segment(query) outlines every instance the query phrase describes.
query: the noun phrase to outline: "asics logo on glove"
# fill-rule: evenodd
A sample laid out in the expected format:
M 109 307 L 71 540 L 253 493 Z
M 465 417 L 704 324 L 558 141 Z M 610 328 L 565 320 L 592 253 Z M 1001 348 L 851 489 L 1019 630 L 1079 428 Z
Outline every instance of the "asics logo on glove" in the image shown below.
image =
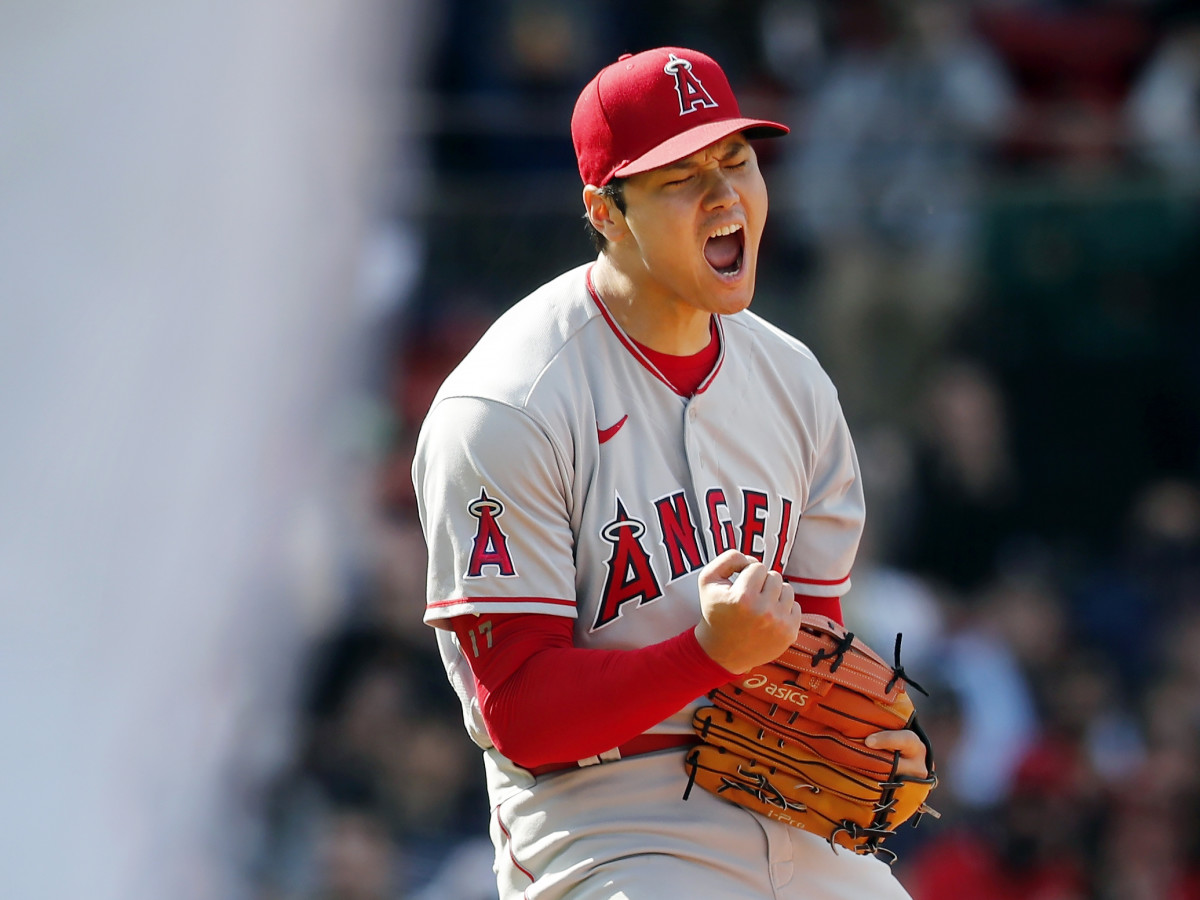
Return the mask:
M 742 687 L 748 689 L 755 689 L 762 688 L 764 693 L 784 702 L 799 707 L 805 707 L 810 696 L 790 685 L 783 685 L 770 682 L 766 675 L 760 673 L 751 676 L 742 682 Z

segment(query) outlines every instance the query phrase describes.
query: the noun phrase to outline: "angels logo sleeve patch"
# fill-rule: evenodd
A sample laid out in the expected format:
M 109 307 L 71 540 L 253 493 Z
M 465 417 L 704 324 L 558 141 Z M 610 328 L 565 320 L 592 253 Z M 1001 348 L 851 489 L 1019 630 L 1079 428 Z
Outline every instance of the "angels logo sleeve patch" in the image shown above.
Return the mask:
M 426 621 L 437 621 L 468 613 L 533 612 L 574 615 L 575 573 L 562 475 L 547 437 L 528 415 L 503 403 L 467 397 L 440 399 L 427 418 L 419 439 L 413 471 L 422 525 L 430 551 L 427 585 Z
M 508 545 L 508 539 L 499 522 L 504 512 L 504 504 L 488 496 L 485 488 L 481 486 L 479 497 L 468 505 L 468 512 L 480 521 L 473 541 L 466 574 L 466 578 L 477 578 L 482 576 L 485 567 L 495 567 L 498 575 L 508 577 L 516 575 Z

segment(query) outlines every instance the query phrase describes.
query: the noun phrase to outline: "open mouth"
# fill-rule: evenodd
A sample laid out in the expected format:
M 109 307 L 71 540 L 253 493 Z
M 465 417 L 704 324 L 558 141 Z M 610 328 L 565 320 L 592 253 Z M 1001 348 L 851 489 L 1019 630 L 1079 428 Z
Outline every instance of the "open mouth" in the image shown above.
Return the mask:
M 738 274 L 742 269 L 744 254 L 744 232 L 740 224 L 730 224 L 714 230 L 709 236 L 704 246 L 703 252 L 706 260 L 713 269 L 721 275 L 726 277 Z

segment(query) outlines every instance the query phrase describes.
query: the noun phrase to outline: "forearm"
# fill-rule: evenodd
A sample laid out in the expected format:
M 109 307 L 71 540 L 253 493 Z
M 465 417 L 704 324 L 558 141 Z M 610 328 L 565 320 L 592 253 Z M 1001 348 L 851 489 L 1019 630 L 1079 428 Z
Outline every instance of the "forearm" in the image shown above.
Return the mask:
M 706 655 L 690 629 L 664 642 L 632 650 L 604 650 L 577 648 L 570 644 L 571 620 L 542 616 L 512 616 L 490 628 L 494 645 L 477 657 L 468 654 L 485 723 L 496 749 L 520 765 L 533 766 L 584 758 L 609 750 L 639 735 L 732 676 Z M 453 621 L 463 647 L 471 646 L 467 638 L 474 616 Z

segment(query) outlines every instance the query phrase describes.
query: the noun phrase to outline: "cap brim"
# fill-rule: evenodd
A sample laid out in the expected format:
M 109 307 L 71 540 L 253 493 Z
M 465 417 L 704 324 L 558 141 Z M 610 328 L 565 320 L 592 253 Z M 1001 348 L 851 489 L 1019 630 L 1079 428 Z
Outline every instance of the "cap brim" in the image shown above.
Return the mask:
M 613 177 L 625 177 L 641 173 L 679 161 L 735 133 L 746 132 L 749 139 L 776 137 L 789 133 L 790 129 L 782 124 L 768 120 L 737 118 L 706 123 L 674 136 L 636 159 L 624 164 L 613 172 Z

